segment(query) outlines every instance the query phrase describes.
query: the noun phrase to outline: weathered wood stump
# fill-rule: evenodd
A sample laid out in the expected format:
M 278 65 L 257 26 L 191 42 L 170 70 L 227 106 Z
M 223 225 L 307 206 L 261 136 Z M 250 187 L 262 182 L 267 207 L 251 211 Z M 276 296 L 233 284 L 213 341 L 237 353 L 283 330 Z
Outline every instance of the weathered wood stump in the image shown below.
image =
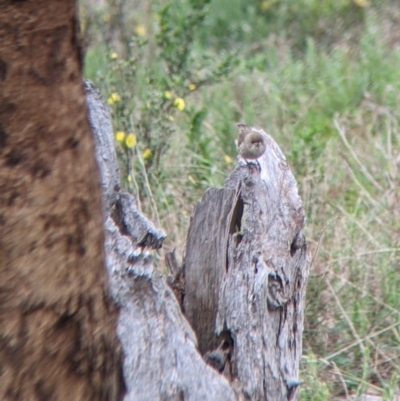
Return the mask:
M 223 189 L 210 188 L 204 195 L 202 200 L 196 207 L 191 221 L 187 239 L 184 266 L 185 283 L 183 309 L 197 336 L 201 353 L 234 384 L 238 395 L 250 400 L 286 400 L 294 398 L 299 383 L 298 370 L 301 356 L 306 282 L 309 269 L 309 260 L 305 238 L 302 232 L 305 220 L 302 204 L 298 194 L 296 183 L 281 151 L 272 138 L 260 130 L 266 138 L 267 150 L 257 163 L 247 164 L 240 158 L 239 165 L 227 180 Z
M 99 93 L 88 81 L 85 85 L 91 126 L 96 140 L 96 157 L 100 168 L 103 192 L 103 207 L 105 219 L 106 253 L 106 262 L 109 276 L 111 293 L 120 310 L 117 332 L 125 356 L 123 370 L 126 390 L 125 401 L 188 400 L 221 401 L 235 401 L 235 395 L 227 380 L 204 362 L 197 350 L 196 336 L 186 320 L 174 295 L 161 274 L 153 270 L 152 259 L 148 250 L 160 248 L 166 235 L 138 212 L 135 197 L 120 190 L 120 179 L 109 112 L 107 106 Z
M 124 352 L 125 400 L 268 400 L 275 401 L 295 399 L 298 382 L 298 370 L 302 349 L 305 287 L 309 266 L 306 243 L 302 230 L 305 218 L 295 181 L 278 146 L 265 132 L 267 150 L 258 163 L 246 164 L 242 159 L 222 189 L 210 188 L 195 209 L 189 229 L 183 271 L 179 268 L 172 254 L 167 257 L 172 273 L 170 283 L 175 290 L 176 298 L 161 274 L 153 270 L 149 250 L 160 248 L 166 235 L 139 213 L 134 196 L 120 190 L 120 179 L 109 113 L 106 104 L 92 84 L 86 83 L 87 99 L 90 121 L 96 140 L 96 155 L 102 178 L 106 239 L 106 257 L 111 293 L 120 310 L 117 332 Z M 183 315 L 177 297 L 184 311 Z

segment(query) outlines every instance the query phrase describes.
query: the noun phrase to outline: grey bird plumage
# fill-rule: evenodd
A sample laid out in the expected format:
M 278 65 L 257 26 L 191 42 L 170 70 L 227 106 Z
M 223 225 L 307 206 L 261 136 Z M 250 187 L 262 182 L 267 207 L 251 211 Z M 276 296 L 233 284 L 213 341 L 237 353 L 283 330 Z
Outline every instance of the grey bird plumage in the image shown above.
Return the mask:
M 239 130 L 239 136 L 238 140 L 237 145 L 238 152 L 241 157 L 246 160 L 255 160 L 262 156 L 266 149 L 266 144 L 265 137 L 261 133 L 242 123 L 238 123 L 237 126 Z

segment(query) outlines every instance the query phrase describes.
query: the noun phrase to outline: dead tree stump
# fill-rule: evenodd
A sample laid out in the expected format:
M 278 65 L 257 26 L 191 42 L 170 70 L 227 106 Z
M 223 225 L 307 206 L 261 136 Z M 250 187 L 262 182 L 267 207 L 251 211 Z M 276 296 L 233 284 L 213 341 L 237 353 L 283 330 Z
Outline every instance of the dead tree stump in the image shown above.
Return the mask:
M 134 196 L 120 189 L 120 178 L 109 111 L 101 95 L 93 85 L 86 81 L 85 86 L 89 117 L 96 144 L 96 157 L 100 169 L 103 192 L 103 203 L 105 234 L 106 261 L 112 297 L 120 309 L 117 332 L 124 354 L 123 372 L 126 391 L 124 401 L 156 401 L 160 400 L 177 401 L 235 401 L 235 395 L 227 380 L 204 362 L 197 350 L 196 336 L 183 315 L 176 299 L 161 273 L 153 269 L 151 251 L 160 248 L 165 237 L 164 232 L 156 227 L 139 212 Z
M 125 356 L 123 370 L 126 389 L 125 401 L 158 400 L 213 401 L 262 400 L 277 401 L 295 399 L 298 382 L 298 370 L 302 347 L 305 289 L 309 266 L 306 242 L 302 232 L 305 218 L 295 181 L 278 146 L 266 133 L 267 150 L 257 164 L 246 164 L 242 159 L 222 189 L 209 188 L 195 209 L 189 228 L 183 272 L 170 254 L 168 263 L 174 276 L 170 281 L 183 305 L 184 312 L 192 327 L 190 327 L 164 277 L 153 268 L 149 251 L 160 247 L 166 235 L 138 212 L 135 197 L 120 190 L 120 179 L 108 109 L 98 91 L 90 84 L 85 84 L 90 121 L 96 142 L 96 155 L 102 179 L 106 258 L 111 293 L 120 310 L 117 332 Z
M 197 336 L 200 350 L 210 365 L 217 367 L 233 384 L 239 398 L 257 401 L 262 400 L 278 401 L 294 399 L 299 382 L 298 372 L 301 355 L 306 283 L 310 264 L 305 238 L 302 232 L 305 218 L 296 183 L 283 155 L 276 143 L 260 129 L 266 139 L 267 150 L 257 163 L 246 164 L 241 158 L 238 166 L 226 181 L 224 189 L 209 189 L 194 210 L 187 238 L 184 271 L 185 280 L 183 309 Z

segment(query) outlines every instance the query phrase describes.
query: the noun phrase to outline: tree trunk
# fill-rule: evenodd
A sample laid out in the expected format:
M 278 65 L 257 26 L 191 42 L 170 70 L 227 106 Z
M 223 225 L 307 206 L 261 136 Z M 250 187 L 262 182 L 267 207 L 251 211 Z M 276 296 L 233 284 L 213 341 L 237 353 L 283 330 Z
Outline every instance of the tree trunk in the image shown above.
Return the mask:
M 268 400 L 275 401 L 293 399 L 299 382 L 298 371 L 302 350 L 302 339 L 306 283 L 309 267 L 309 261 L 305 239 L 302 231 L 305 219 L 295 181 L 278 146 L 268 135 L 259 129 L 266 139 L 267 147 L 265 154 L 254 164 L 241 163 L 227 180 L 224 189 L 209 189 L 195 209 L 188 233 L 184 266 L 185 285 L 184 290 L 184 312 L 198 337 L 200 351 L 211 365 L 215 366 L 240 388 L 239 394 L 250 400 Z
M 116 336 L 116 311 L 108 298 L 103 247 L 104 243 L 100 188 L 92 138 L 87 118 L 82 82 L 82 63 L 76 29 L 75 2 L 47 0 L 0 1 L 0 279 L 0 400 L 120 400 L 122 389 L 119 347 Z

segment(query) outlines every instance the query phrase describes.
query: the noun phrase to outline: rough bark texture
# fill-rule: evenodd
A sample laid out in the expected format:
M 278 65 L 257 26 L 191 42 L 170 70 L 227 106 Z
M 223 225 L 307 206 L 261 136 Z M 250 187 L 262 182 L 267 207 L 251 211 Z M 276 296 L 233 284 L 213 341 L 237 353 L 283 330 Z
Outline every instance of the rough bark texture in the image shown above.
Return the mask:
M 120 400 L 121 369 L 116 332 L 117 314 L 108 297 L 103 247 L 104 241 L 100 189 L 92 136 L 87 118 L 84 93 L 81 79 L 82 69 L 79 46 L 76 34 L 75 1 L 7 1 L 0 1 L 0 273 L 0 400 Z
M 105 206 L 106 256 L 112 294 L 115 300 L 120 306 L 120 313 L 117 331 L 124 351 L 124 376 L 126 387 L 125 401 L 172 400 L 196 400 L 200 401 L 235 400 L 235 396 L 227 380 L 206 364 L 196 349 L 197 343 L 195 335 L 181 312 L 178 302 L 161 274 L 153 270 L 151 255 L 145 249 L 159 249 L 166 235 L 140 214 L 133 196 L 119 190 L 119 175 L 114 147 L 108 147 L 113 139 L 108 108 L 95 88 L 86 82 L 87 99 L 92 128 L 96 138 L 96 153 L 102 175 L 102 184 L 105 196 Z
M 241 389 L 241 393 L 246 399 L 275 401 L 293 399 L 298 385 L 298 370 L 302 349 L 302 339 L 306 280 L 308 275 L 309 265 L 306 242 L 302 231 L 305 219 L 295 181 L 278 146 L 267 134 L 260 130 L 266 138 L 267 150 L 257 163 L 246 164 L 242 159 L 239 165 L 226 182 L 224 189 L 209 189 L 194 210 L 188 234 L 184 267 L 185 283 L 184 310 L 198 337 L 200 351 L 208 358 L 210 354 L 220 360 L 224 342 L 227 363 L 222 369 L 225 375 Z

